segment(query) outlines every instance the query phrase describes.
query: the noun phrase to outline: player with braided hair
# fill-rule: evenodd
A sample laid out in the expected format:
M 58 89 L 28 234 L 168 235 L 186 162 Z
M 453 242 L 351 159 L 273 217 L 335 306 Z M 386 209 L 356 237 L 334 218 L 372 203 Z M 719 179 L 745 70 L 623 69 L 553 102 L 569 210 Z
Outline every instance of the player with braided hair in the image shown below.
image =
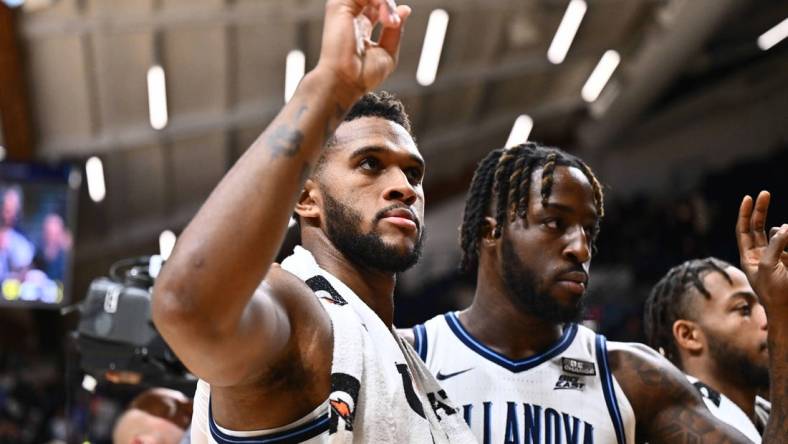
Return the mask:
M 585 162 L 570 153 L 531 142 L 508 149 L 493 150 L 480 162 L 472 181 L 461 226 L 462 268 L 477 277 L 474 301 L 466 310 L 440 315 L 410 329 L 410 341 L 454 401 L 463 405 L 464 417 L 481 443 L 572 443 L 749 442 L 746 437 L 730 426 L 720 422 L 707 410 L 697 391 L 674 365 L 645 345 L 610 342 L 579 324 L 594 246 L 604 212 L 604 193 L 599 181 Z M 777 295 L 788 277 L 771 275 L 761 278 L 776 304 L 786 305 Z M 773 433 L 784 427 L 777 419 L 768 424 Z M 776 338 L 772 348 L 785 348 L 784 340 Z M 781 368 L 778 379 L 785 380 L 788 371 Z M 765 255 L 759 250 L 751 249 L 750 256 Z M 760 269 L 750 267 L 751 281 Z M 788 243 L 788 226 L 780 243 Z M 783 401 L 784 391 L 771 395 Z M 788 313 L 780 308 L 782 319 Z M 780 360 L 771 363 L 779 367 Z
M 691 383 L 698 389 L 710 411 L 721 420 L 735 427 L 754 442 L 761 443 L 761 435 L 769 416 L 770 404 L 756 394 L 769 384 L 767 341 L 767 324 L 764 310 L 743 272 L 725 261 L 710 257 L 690 260 L 672 268 L 653 288 L 645 306 L 644 323 L 648 344 L 659 351 L 686 374 Z

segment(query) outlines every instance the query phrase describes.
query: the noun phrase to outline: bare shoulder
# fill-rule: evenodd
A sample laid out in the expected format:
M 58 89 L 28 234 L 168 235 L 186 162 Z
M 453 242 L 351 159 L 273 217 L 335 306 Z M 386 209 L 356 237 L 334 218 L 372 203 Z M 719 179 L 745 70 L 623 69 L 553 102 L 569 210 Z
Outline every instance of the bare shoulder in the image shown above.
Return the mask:
M 289 320 L 292 346 L 290 352 L 290 358 L 311 367 L 316 364 L 307 362 L 314 359 L 331 364 L 331 355 L 323 356 L 332 351 L 333 335 L 331 321 L 327 313 L 309 286 L 296 276 L 280 267 L 278 264 L 274 264 L 258 290 L 254 298 L 269 296 L 286 312 Z
M 415 346 L 415 335 L 412 328 L 397 328 L 397 333 L 401 337 L 412 346 Z
M 639 419 L 643 417 L 643 413 L 649 412 L 660 403 L 672 400 L 686 402 L 702 401 L 682 372 L 661 355 L 646 345 L 636 343 L 608 342 L 608 354 L 611 370 L 638 414 Z
M 291 422 L 310 412 L 327 398 L 330 391 L 330 377 L 333 349 L 333 335 L 330 318 L 310 288 L 296 276 L 274 264 L 264 280 L 256 290 L 248 311 L 251 318 L 262 309 L 273 307 L 275 322 L 282 333 L 289 336 L 280 353 L 257 362 L 257 370 L 247 378 L 231 385 L 211 384 L 212 405 L 216 419 L 230 428 L 241 429 L 267 428 Z M 243 347 L 249 349 L 261 347 L 265 344 L 246 343 Z M 278 409 L 270 409 L 270 405 L 277 405 Z M 254 323 L 252 318 L 248 324 Z
M 278 264 L 273 263 L 265 279 L 257 291 L 261 292 L 275 300 L 284 307 L 291 316 L 305 316 L 316 320 L 323 319 L 329 324 L 326 325 L 330 329 L 330 321 L 326 312 L 310 287 L 303 281 L 295 275 L 284 269 Z
M 652 443 L 708 443 L 749 442 L 746 438 L 733 428 L 717 420 L 706 407 L 698 392 L 680 370 L 656 351 L 642 344 L 632 343 L 610 342 L 608 346 L 608 357 L 612 371 L 635 412 L 638 441 L 648 441 Z

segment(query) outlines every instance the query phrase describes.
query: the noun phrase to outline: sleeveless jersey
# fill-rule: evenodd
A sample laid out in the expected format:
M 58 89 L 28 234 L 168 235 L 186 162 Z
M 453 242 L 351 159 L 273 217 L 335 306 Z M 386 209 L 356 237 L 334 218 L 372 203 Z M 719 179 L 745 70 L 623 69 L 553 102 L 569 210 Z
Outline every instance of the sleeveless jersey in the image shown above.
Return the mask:
M 200 380 L 195 397 L 191 436 L 193 444 L 200 444 L 369 443 L 471 443 L 475 441 L 458 408 L 454 407 L 411 347 L 389 327 L 348 287 L 335 277 L 318 266 L 310 252 L 297 246 L 293 254 L 282 262 L 282 267 L 302 279 L 314 292 L 331 319 L 333 334 L 333 353 L 331 369 L 331 391 L 326 402 L 304 417 L 288 425 L 275 429 L 240 432 L 229 430 L 216 423 L 211 412 L 209 384 Z
M 713 389 L 692 376 L 686 375 L 688 379 L 699 392 L 703 398 L 704 402 L 708 408 L 716 418 L 732 426 L 738 430 L 755 444 L 760 444 L 762 431 L 765 430 L 771 408 L 771 404 L 766 400 L 756 395 L 755 404 L 755 424 L 741 408 L 723 394 Z
M 491 349 L 472 336 L 460 323 L 456 313 L 449 312 L 414 327 L 414 347 L 452 400 L 462 407 L 464 417 L 481 444 L 523 443 L 558 444 L 626 443 L 635 444 L 635 417 L 631 405 L 609 368 L 605 338 L 580 325 L 567 323 L 560 339 L 541 353 L 522 360 L 511 360 Z

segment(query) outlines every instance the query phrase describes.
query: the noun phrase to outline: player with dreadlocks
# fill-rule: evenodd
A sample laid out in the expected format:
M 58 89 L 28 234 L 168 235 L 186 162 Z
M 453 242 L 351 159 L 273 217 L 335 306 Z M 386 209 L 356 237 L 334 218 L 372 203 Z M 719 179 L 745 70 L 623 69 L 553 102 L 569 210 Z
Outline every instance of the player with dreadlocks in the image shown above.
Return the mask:
M 743 272 L 729 263 L 711 258 L 689 260 L 672 268 L 653 288 L 645 306 L 644 323 L 648 344 L 659 351 L 684 372 L 703 397 L 710 411 L 719 419 L 735 427 L 754 442 L 759 443 L 768 418 L 770 406 L 766 400 L 757 396 L 758 391 L 769 385 L 767 338 L 767 325 L 765 311 Z
M 736 429 L 717 421 L 704 405 L 698 393 L 678 369 L 645 345 L 608 342 L 604 337 L 579 324 L 590 264 L 603 213 L 603 190 L 591 169 L 579 158 L 556 148 L 531 143 L 493 151 L 479 163 L 467 198 L 461 234 L 462 268 L 476 275 L 477 283 L 473 304 L 463 311 L 443 314 L 413 328 L 410 340 L 452 399 L 463 406 L 464 417 L 481 443 L 570 443 L 749 442 Z M 774 300 L 788 285 L 788 278 L 761 277 Z M 770 425 L 772 433 L 784 426 L 775 420 Z M 788 225 L 780 242 L 788 244 Z M 759 271 L 756 266 L 750 274 L 754 280 Z M 749 248 L 752 257 L 764 254 Z M 781 369 L 780 378 L 785 379 L 786 369 Z

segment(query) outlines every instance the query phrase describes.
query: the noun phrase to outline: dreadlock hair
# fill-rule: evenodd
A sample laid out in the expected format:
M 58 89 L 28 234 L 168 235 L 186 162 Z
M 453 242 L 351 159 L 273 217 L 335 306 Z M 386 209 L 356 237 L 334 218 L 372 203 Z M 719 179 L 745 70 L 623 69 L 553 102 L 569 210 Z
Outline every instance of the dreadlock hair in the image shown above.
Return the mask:
M 729 263 L 713 257 L 707 258 L 689 260 L 669 270 L 652 289 L 644 307 L 644 329 L 648 345 L 657 350 L 677 366 L 681 368 L 680 356 L 673 335 L 673 325 L 677 320 L 694 318 L 691 302 L 694 293 L 699 293 L 707 299 L 712 297 L 702 281 L 710 273 L 715 272 L 720 274 L 732 285 L 732 279 L 725 269 L 733 266 Z
M 567 166 L 580 168 L 593 187 L 595 207 L 600 220 L 604 214 L 603 192 L 600 183 L 590 168 L 581 159 L 560 149 L 530 142 L 507 149 L 497 149 L 490 152 L 477 166 L 466 201 L 460 238 L 462 252 L 461 271 L 472 272 L 478 267 L 479 247 L 484 225 L 485 217 L 493 211 L 496 222 L 496 226 L 492 236 L 499 238 L 506 221 L 514 221 L 516 217 L 525 218 L 528 208 L 532 174 L 542 167 L 542 180 L 540 186 L 541 203 L 546 203 L 551 194 L 553 183 L 553 174 L 556 166 Z M 598 222 L 593 237 L 594 241 L 599 230 Z

